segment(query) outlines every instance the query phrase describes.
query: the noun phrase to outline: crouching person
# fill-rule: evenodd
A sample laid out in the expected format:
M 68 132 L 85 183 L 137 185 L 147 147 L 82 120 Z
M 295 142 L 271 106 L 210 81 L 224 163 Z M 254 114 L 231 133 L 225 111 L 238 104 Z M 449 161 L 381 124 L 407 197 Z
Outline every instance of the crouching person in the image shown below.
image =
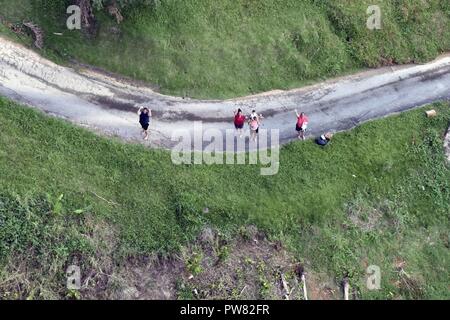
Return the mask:
M 333 137 L 333 134 L 331 133 L 327 133 L 323 135 L 322 135 L 316 139 L 316 143 L 321 146 L 325 146 L 330 142 Z

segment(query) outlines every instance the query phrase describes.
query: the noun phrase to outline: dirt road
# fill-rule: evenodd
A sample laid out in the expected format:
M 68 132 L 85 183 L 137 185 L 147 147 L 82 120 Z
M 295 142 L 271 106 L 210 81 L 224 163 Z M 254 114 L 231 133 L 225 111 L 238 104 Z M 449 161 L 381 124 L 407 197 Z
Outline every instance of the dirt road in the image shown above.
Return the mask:
M 316 85 L 289 91 L 275 91 L 253 96 L 221 101 L 186 99 L 162 95 L 147 87 L 90 70 L 76 70 L 57 65 L 43 58 L 31 50 L 0 37 L 0 94 L 42 110 L 47 113 L 64 118 L 74 123 L 108 135 L 115 135 L 129 141 L 141 141 L 140 132 L 136 112 L 138 105 L 147 105 L 153 109 L 154 117 L 151 127 L 151 139 L 145 143 L 153 147 L 169 148 L 176 143 L 170 139 L 176 129 L 186 129 L 192 132 L 196 120 L 202 121 L 203 129 L 216 128 L 221 130 L 232 129 L 233 110 L 240 107 L 248 114 L 253 108 L 264 115 L 263 129 L 280 129 L 280 136 L 282 144 L 296 138 L 294 109 L 306 112 L 310 119 L 310 136 L 315 136 L 327 131 L 338 131 L 350 129 L 365 121 L 412 109 L 427 103 L 450 98 L 450 56 L 444 56 L 426 65 L 410 65 L 362 72 L 358 74 L 329 81 Z

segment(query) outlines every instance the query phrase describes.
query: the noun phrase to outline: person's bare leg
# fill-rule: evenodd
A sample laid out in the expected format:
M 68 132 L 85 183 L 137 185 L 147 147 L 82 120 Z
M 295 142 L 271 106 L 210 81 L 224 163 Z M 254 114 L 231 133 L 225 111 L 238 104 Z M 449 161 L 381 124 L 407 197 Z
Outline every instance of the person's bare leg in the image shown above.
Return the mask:
M 304 142 L 305 139 L 305 136 L 304 131 L 301 131 L 301 135 L 300 133 L 301 137 L 301 138 Z
M 148 132 L 149 131 L 145 130 L 144 131 L 145 136 L 144 134 L 144 140 L 148 140 Z

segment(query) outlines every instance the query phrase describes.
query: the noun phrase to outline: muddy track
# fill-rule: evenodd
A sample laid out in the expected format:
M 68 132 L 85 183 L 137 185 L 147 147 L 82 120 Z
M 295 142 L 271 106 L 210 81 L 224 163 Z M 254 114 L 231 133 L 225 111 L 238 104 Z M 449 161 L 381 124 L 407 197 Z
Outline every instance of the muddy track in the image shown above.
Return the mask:
M 253 108 L 264 115 L 263 129 L 279 129 L 281 142 L 286 143 L 296 138 L 294 109 L 306 112 L 310 119 L 310 136 L 315 136 L 327 131 L 341 131 L 350 129 L 364 122 L 415 108 L 431 102 L 450 99 L 450 56 L 444 56 L 426 65 L 412 65 L 367 71 L 354 75 L 340 78 L 304 88 L 287 91 L 274 91 L 258 95 L 227 100 L 199 100 L 161 95 L 150 88 L 136 82 L 126 81 L 92 69 L 82 68 L 73 69 L 57 65 L 43 58 L 31 50 L 0 37 L 0 94 L 37 108 L 49 114 L 60 117 L 100 133 L 117 136 L 127 141 L 142 142 L 136 114 L 137 105 L 149 105 L 154 110 L 154 118 L 151 124 L 151 138 L 146 144 L 153 147 L 171 148 L 176 142 L 171 141 L 171 137 L 176 129 L 186 129 L 193 133 L 195 121 L 202 121 L 203 130 L 214 128 L 223 131 L 233 128 L 232 120 L 233 110 L 240 107 L 248 114 Z

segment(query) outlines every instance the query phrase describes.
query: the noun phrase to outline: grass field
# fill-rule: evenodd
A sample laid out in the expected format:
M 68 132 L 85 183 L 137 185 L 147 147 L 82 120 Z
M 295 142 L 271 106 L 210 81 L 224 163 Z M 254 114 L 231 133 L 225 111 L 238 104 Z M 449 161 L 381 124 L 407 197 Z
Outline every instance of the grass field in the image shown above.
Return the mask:
M 450 5 L 448 1 L 432 0 L 365 0 L 359 1 L 337 0 L 224 0 L 220 1 L 200 0 L 177 1 L 173 0 L 153 1 L 153 5 L 142 7 L 129 7 L 123 11 L 125 21 L 118 26 L 113 18 L 103 12 L 95 12 L 99 22 L 98 34 L 92 38 L 88 38 L 78 31 L 68 31 L 65 27 L 67 0 L 0 0 L 1 16 L 12 22 L 32 20 L 42 26 L 46 34 L 44 54 L 60 62 L 74 59 L 152 83 L 160 87 L 161 92 L 192 97 L 213 98 L 231 97 L 275 89 L 286 89 L 364 68 L 396 63 L 419 62 L 432 59 L 445 50 L 450 49 Z M 382 30 L 372 31 L 366 28 L 368 5 L 380 5 L 382 12 Z
M 450 170 L 445 166 L 442 142 L 443 133 L 449 124 L 450 112 L 448 103 L 435 104 L 440 116 L 432 119 L 425 118 L 423 109 L 365 124 L 349 132 L 337 134 L 331 145 L 322 150 L 311 141 L 290 143 L 281 149 L 279 175 L 269 177 L 259 176 L 259 167 L 247 165 L 223 166 L 190 165 L 176 166 L 170 162 L 170 153 L 99 137 L 90 132 L 0 98 L 0 285 L 0 298 L 28 297 L 39 298 L 65 296 L 63 269 L 75 258 L 86 267 L 97 263 L 96 253 L 102 244 L 90 240 L 100 230 L 117 230 L 117 246 L 112 257 L 118 264 L 126 258 L 154 253 L 171 254 L 192 241 L 205 226 L 212 226 L 231 238 L 238 233 L 241 227 L 253 224 L 274 240 L 279 240 L 301 261 L 317 272 L 323 272 L 339 279 L 347 272 L 363 298 L 433 298 L 448 299 L 449 259 Z M 382 291 L 367 291 L 362 278 L 367 263 L 381 266 L 382 272 Z M 417 289 L 413 290 L 398 284 L 399 278 L 394 266 L 397 260 L 406 261 L 405 270 L 414 277 Z M 13 276 L 19 262 L 27 267 L 27 282 L 20 288 L 4 289 Z

